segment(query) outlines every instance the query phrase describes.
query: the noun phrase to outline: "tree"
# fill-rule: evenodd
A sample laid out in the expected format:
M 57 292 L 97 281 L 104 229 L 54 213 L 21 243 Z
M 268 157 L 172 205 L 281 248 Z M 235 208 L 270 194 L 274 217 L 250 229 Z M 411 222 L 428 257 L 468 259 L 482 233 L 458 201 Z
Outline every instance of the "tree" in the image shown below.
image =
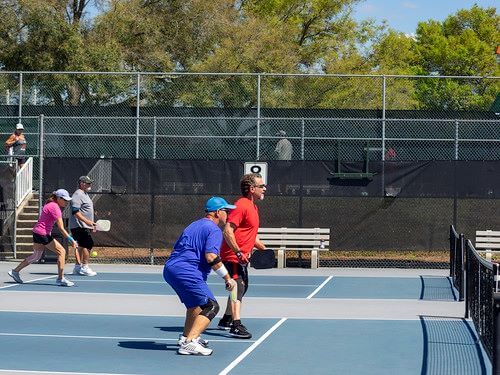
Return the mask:
M 443 23 L 435 21 L 422 22 L 418 25 L 416 37 L 417 38 L 416 49 L 419 64 L 421 68 L 420 74 L 471 76 L 499 76 L 500 68 L 496 62 L 494 52 L 500 36 L 500 18 L 496 13 L 495 8 L 481 8 L 476 5 L 469 10 L 461 10 L 447 18 Z M 499 80 L 477 79 L 444 79 L 436 78 L 417 81 L 417 96 L 422 108 L 437 108 L 458 110 L 487 109 L 491 104 L 500 88 Z

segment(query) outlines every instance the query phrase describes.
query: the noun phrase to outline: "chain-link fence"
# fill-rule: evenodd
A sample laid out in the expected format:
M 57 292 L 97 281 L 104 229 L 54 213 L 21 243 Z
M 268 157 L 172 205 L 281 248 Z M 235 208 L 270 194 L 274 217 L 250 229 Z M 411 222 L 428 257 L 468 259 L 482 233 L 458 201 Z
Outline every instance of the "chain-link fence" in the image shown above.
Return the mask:
M 401 251 L 422 251 L 421 258 L 442 265 L 447 260 L 435 256 L 438 248 L 446 249 L 445 238 L 450 221 L 471 229 L 479 225 L 493 228 L 497 223 L 490 220 L 497 203 L 495 190 L 481 178 L 490 175 L 490 164 L 481 161 L 500 161 L 500 138 L 499 107 L 500 77 L 446 77 L 327 75 L 135 73 L 28 72 L 0 72 L 0 136 L 7 138 L 17 122 L 23 122 L 27 143 L 27 157 L 33 156 L 34 188 L 49 192 L 51 188 L 63 187 L 71 191 L 78 176 L 96 171 L 112 159 L 130 159 L 127 169 L 114 165 L 111 179 L 101 176 L 106 186 L 94 194 L 97 212 L 105 218 L 125 206 L 121 220 L 113 219 L 113 228 L 123 241 L 100 233 L 101 254 L 111 254 L 101 259 L 155 262 L 165 256 L 165 250 L 184 225 L 194 218 L 200 204 L 210 194 L 223 194 L 232 199 L 238 195 L 241 161 L 267 161 L 276 165 L 280 179 L 271 181 L 267 217 L 273 218 L 267 225 L 283 226 L 282 220 L 293 226 L 327 225 L 332 229 L 334 248 L 321 265 L 364 265 L 387 266 L 400 262 Z M 467 171 L 484 184 L 471 187 L 472 191 L 481 190 L 481 196 L 455 195 L 452 190 L 436 196 L 418 185 L 421 190 L 408 194 L 408 182 L 404 188 L 394 183 L 401 179 L 399 170 L 415 176 L 412 171 L 434 170 L 438 177 L 427 177 L 430 185 L 451 172 L 449 168 L 423 169 L 422 162 L 480 161 Z M 314 173 L 362 172 L 367 175 L 368 169 L 376 178 L 364 186 L 353 181 L 334 184 L 325 178 L 317 180 Z M 224 183 L 198 179 L 206 166 L 188 162 L 216 164 L 211 170 L 225 170 Z M 79 159 L 79 163 L 48 168 L 43 161 L 55 158 Z M 287 162 L 277 151 L 277 144 L 286 138 L 291 147 L 291 158 Z M 300 178 L 290 166 L 300 166 L 307 177 L 300 183 L 290 180 L 291 175 Z M 179 216 L 173 224 L 169 207 L 180 207 L 187 216 Z M 289 264 L 300 263 L 307 254 L 288 255 Z M 43 180 L 56 173 L 58 184 L 43 186 Z M 149 176 L 140 175 L 145 161 L 161 163 L 144 169 Z M 163 182 L 152 195 L 149 189 L 155 180 Z M 426 263 L 407 258 L 408 267 Z M 345 253 L 351 251 L 358 255 L 353 263 Z M 413 227 L 411 218 L 415 215 L 421 218 Z M 320 207 L 322 213 L 314 217 L 314 207 Z M 354 238 L 366 238 L 361 244 L 352 242 Z M 169 228 L 169 237 L 163 237 L 165 228 Z M 180 163 L 165 167 L 162 162 Z M 275 218 L 276 212 L 288 216 Z M 139 190 L 149 180 L 146 190 Z
M 37 118 L 22 118 L 26 123 L 27 154 L 35 159 L 34 170 L 37 177 L 40 141 L 44 142 L 42 146 L 46 157 L 62 157 L 163 159 L 266 160 L 280 159 L 275 148 L 282 138 L 288 138 L 292 149 L 291 160 L 336 160 L 347 161 L 380 160 L 412 161 L 419 160 L 500 160 L 500 121 L 496 119 L 485 120 L 469 119 L 385 119 L 319 118 L 267 118 L 149 117 L 137 119 L 130 117 L 55 117 L 41 116 Z M 5 125 L 0 127 L 0 135 L 7 138 L 15 118 L 0 118 Z M 281 130 L 286 136 L 280 135 Z
M 291 144 L 293 160 L 499 160 L 498 94 L 500 90 L 500 77 L 379 76 L 362 75 L 240 74 L 204 73 L 158 73 L 0 72 L 0 136 L 7 136 L 19 120 L 23 123 L 28 141 L 28 154 L 35 156 L 39 154 L 40 125 L 44 126 L 45 155 L 67 157 L 103 157 L 165 159 L 221 159 L 268 160 L 277 159 L 276 144 L 285 136 Z

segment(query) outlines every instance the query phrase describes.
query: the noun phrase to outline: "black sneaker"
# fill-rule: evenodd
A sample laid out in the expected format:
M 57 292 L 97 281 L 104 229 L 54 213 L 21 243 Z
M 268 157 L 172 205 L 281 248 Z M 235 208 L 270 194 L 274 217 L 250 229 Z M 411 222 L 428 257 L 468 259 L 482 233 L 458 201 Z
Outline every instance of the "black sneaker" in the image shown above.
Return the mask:
M 232 318 L 227 319 L 221 318 L 219 321 L 219 322 L 217 327 L 221 330 L 226 330 L 226 331 L 231 329 L 233 320 L 232 319 Z
M 244 339 L 250 339 L 252 336 L 252 334 L 248 332 L 248 331 L 244 325 L 242 324 L 235 326 L 233 325 L 231 328 L 229 333 L 233 336 L 236 337 Z

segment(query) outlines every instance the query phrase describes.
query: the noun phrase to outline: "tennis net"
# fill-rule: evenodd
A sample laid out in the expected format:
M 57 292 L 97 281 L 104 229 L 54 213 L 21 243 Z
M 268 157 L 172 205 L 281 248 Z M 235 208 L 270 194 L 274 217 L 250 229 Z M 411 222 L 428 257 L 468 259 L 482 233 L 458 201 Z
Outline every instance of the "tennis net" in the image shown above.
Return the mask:
M 466 263 L 467 267 L 466 274 L 466 319 L 470 316 L 475 326 L 477 333 L 492 364 L 495 375 L 498 367 L 496 362 L 500 359 L 497 354 L 498 347 L 497 328 L 498 330 L 497 315 L 500 310 L 498 306 L 498 282 L 499 268 L 498 264 L 490 262 L 482 258 L 469 240 L 466 245 Z

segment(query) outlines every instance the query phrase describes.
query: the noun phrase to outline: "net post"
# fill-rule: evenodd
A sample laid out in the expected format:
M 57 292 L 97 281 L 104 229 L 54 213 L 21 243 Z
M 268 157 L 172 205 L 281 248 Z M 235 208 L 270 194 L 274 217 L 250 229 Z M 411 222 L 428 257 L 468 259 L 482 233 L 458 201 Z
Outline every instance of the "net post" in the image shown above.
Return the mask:
M 493 342 L 492 365 L 492 375 L 500 375 L 500 342 L 499 344 L 500 334 L 499 330 L 500 328 L 500 294 L 498 286 L 499 280 L 499 266 L 497 263 L 493 263 L 494 284 L 493 299 Z
M 449 252 L 450 261 L 449 259 L 450 265 L 450 272 L 449 276 L 452 277 L 454 276 L 454 268 L 455 264 L 454 260 L 455 256 L 455 251 L 456 245 L 454 233 L 453 229 L 454 229 L 453 225 L 450 225 L 449 233 L 450 249 L 450 254 Z
M 458 255 L 456 251 L 454 255 L 458 256 L 459 262 L 459 267 L 460 269 L 458 274 L 459 282 L 459 301 L 464 301 L 465 277 L 465 237 L 463 233 L 462 232 L 459 236 L 458 247 Z
M 472 280 L 471 265 L 469 259 L 470 254 L 469 253 L 469 249 L 468 242 L 464 244 L 465 260 L 465 309 L 464 318 L 468 319 L 470 316 L 469 311 L 471 287 L 471 278 Z

